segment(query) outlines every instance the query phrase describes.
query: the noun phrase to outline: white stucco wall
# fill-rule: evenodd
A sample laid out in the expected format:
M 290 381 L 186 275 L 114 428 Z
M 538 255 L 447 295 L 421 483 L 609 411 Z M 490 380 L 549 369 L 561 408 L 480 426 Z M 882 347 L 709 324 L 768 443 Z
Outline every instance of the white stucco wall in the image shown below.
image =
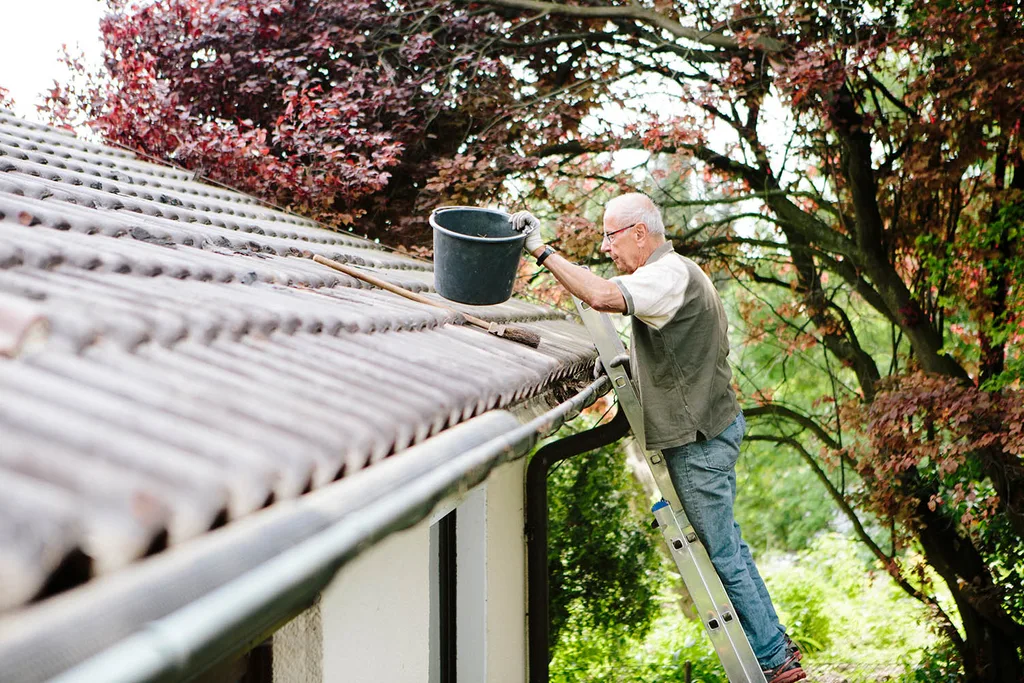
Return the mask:
M 506 465 L 494 472 L 484 485 L 473 490 L 457 507 L 458 567 L 458 681 L 478 681 L 490 683 L 522 683 L 526 678 L 526 560 L 524 530 L 524 493 L 525 461 L 521 460 Z
M 431 651 L 431 623 L 438 618 L 431 614 L 431 583 L 437 570 L 431 539 L 431 524 L 452 508 L 457 508 L 457 629 L 458 681 L 469 683 L 523 683 L 526 679 L 524 492 L 525 461 L 521 460 L 499 467 L 483 485 L 440 505 L 436 514 L 412 528 L 389 537 L 343 568 L 323 593 L 317 605 L 274 634 L 274 681 L 288 683 L 425 683 L 431 680 L 431 670 L 438 653 Z
M 526 550 L 524 532 L 524 495 L 526 460 L 522 459 L 509 464 L 495 472 L 487 483 L 487 616 L 486 621 L 487 643 L 487 683 L 522 683 L 527 679 L 526 662 L 526 602 L 527 598 L 526 575 Z
M 319 605 L 318 603 L 287 624 L 273 635 L 272 644 L 272 668 L 274 681 L 311 681 L 315 683 L 321 681 L 323 661 L 321 623 Z
M 488 607 L 488 560 L 486 551 L 488 538 L 487 528 L 488 524 L 487 505 L 490 483 L 489 479 L 487 485 L 475 488 L 457 507 L 457 633 L 457 681 L 488 681 L 487 652 L 490 641 L 487 627 Z
M 389 537 L 345 567 L 323 593 L 319 605 L 323 643 L 323 681 L 333 683 L 419 683 L 427 680 L 429 665 L 429 524 L 424 521 L 417 526 Z

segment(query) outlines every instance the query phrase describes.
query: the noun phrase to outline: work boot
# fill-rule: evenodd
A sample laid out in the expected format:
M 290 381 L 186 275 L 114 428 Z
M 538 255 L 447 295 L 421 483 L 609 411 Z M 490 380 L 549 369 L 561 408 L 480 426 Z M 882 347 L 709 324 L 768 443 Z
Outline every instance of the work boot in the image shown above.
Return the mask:
M 802 680 L 806 678 L 806 673 L 800 665 L 798 660 L 801 655 L 798 649 L 794 652 L 790 652 L 786 660 L 778 666 L 762 670 L 765 677 L 768 683 L 792 683 Z

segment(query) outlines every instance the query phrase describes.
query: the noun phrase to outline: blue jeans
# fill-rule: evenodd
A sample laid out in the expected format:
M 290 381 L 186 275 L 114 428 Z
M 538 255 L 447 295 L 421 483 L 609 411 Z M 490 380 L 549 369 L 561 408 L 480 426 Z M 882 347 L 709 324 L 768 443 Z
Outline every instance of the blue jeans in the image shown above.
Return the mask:
M 705 546 L 738 615 L 742 626 L 761 665 L 766 668 L 780 665 L 787 657 L 784 627 L 780 623 L 764 583 L 758 572 L 746 543 L 742 540 L 739 526 L 734 520 L 733 506 L 736 494 L 735 468 L 746 424 L 742 412 L 723 432 L 714 438 L 664 450 L 671 478 L 691 524 Z

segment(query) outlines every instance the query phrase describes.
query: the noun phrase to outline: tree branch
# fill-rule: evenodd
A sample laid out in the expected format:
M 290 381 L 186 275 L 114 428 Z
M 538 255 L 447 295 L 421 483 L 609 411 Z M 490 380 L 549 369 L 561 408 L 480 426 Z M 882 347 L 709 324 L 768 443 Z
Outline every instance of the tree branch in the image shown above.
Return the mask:
M 745 180 L 757 192 L 764 193 L 766 205 L 774 211 L 780 218 L 805 235 L 808 241 L 816 243 L 832 253 L 851 256 L 856 253 L 856 246 L 844 236 L 833 230 L 825 223 L 801 209 L 791 201 L 775 179 L 760 169 L 741 163 L 703 145 L 692 145 L 685 148 L 713 168 Z
M 519 10 L 523 10 L 584 19 L 631 20 L 664 30 L 678 38 L 726 50 L 738 50 L 742 48 L 735 38 L 726 37 L 715 31 L 704 31 L 693 27 L 685 26 L 655 11 L 633 5 L 623 6 L 588 6 L 568 5 L 542 0 L 483 0 L 483 4 Z M 764 52 L 781 52 L 785 46 L 777 40 L 765 36 L 754 41 L 753 46 Z
M 770 403 L 765 405 L 752 407 L 743 409 L 744 416 L 749 417 L 777 416 L 797 424 L 813 432 L 818 439 L 831 449 L 838 450 L 840 445 L 823 427 L 810 417 L 801 414 L 790 408 L 774 403 Z
M 871 158 L 871 135 L 863 130 L 864 123 L 849 88 L 844 86 L 834 99 L 831 117 L 834 128 L 843 145 L 843 172 L 848 182 L 855 210 L 856 240 L 857 248 L 854 254 L 857 261 L 871 277 L 888 308 L 899 315 L 898 323 L 904 330 L 923 369 L 961 379 L 970 379 L 965 370 L 949 356 L 942 353 L 942 337 L 936 331 L 889 260 Z

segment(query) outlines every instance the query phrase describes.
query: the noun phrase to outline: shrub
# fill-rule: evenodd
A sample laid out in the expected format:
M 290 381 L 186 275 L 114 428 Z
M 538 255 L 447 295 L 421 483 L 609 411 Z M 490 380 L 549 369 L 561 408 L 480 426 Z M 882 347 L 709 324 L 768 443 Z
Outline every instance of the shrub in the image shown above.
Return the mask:
M 788 570 L 774 572 L 766 580 L 781 621 L 785 624 L 790 637 L 800 645 L 802 651 L 808 654 L 824 650 L 832 644 L 833 626 L 830 614 L 830 597 L 835 591 L 818 567 L 806 567 L 801 564 L 792 566 Z

